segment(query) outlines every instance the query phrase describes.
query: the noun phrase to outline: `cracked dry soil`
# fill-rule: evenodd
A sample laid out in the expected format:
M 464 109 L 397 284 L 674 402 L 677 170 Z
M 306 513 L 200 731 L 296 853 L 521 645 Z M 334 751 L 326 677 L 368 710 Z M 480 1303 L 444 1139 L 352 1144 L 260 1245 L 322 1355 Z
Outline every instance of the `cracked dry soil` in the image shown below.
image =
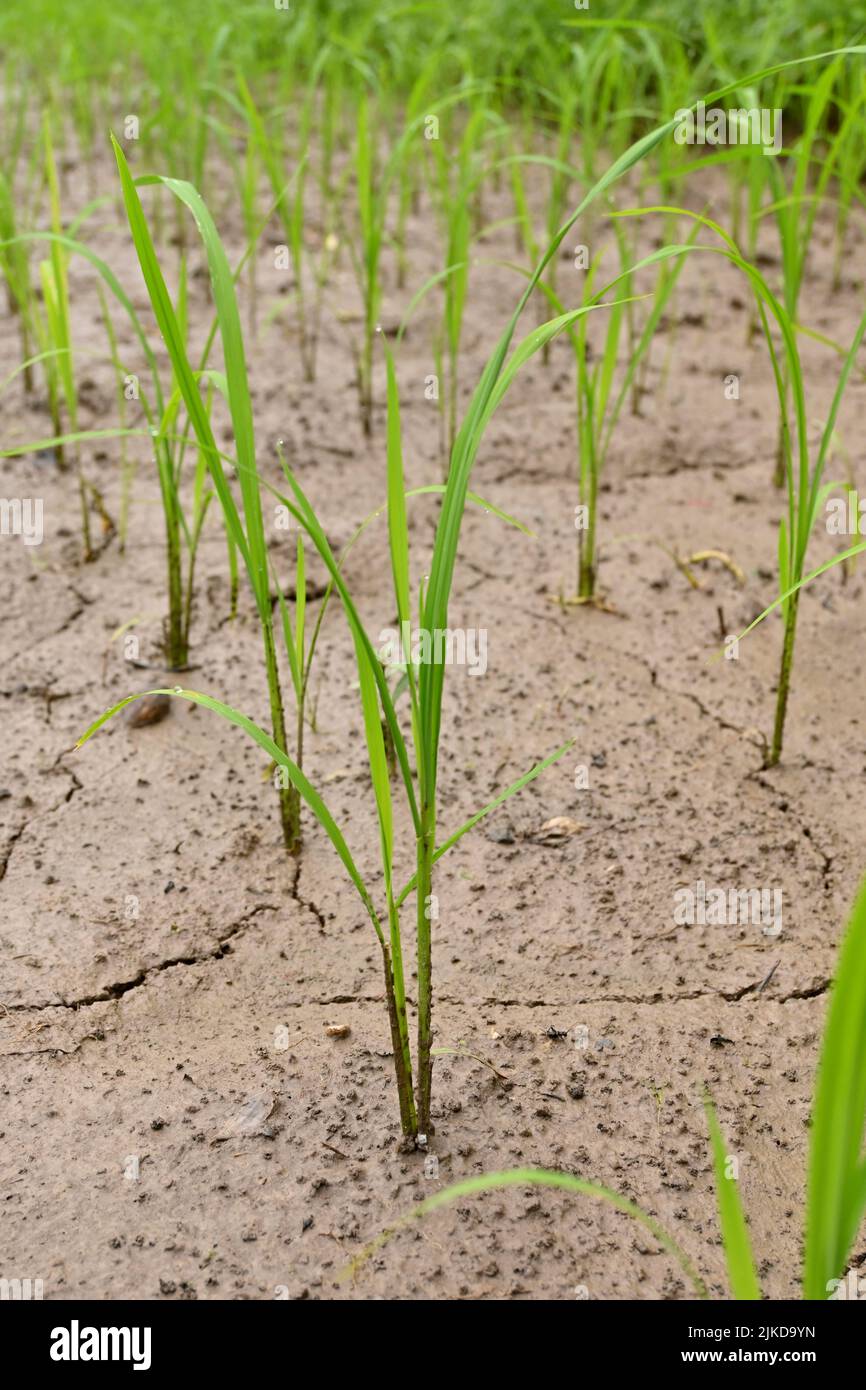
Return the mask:
M 864 867 L 863 576 L 825 575 L 804 595 L 785 760 L 777 771 L 761 772 L 760 735 L 769 731 L 781 627 L 772 619 L 742 644 L 739 661 L 713 661 L 723 631 L 739 631 L 773 596 L 778 497 L 770 483 L 777 417 L 770 368 L 758 342 L 746 346 L 747 303 L 735 271 L 709 257 L 688 265 L 655 345 L 640 416 L 624 415 L 614 439 L 601 497 L 602 588 L 617 613 L 560 607 L 555 597 L 573 590 L 576 499 L 572 361 L 565 342 L 528 367 L 487 431 L 472 486 L 533 528 L 532 541 L 477 510 L 465 517 L 451 623 L 488 629 L 488 670 L 482 679 L 456 668 L 447 679 L 440 826 L 446 833 L 539 758 L 572 737 L 574 751 L 464 840 L 437 869 L 435 1138 L 438 1177 L 426 1177 L 423 1156 L 400 1153 L 378 954 L 371 930 L 324 836 L 310 823 L 299 867 L 281 855 L 272 791 L 258 749 L 207 712 L 176 701 L 164 722 L 135 730 L 118 718 L 77 754 L 69 751 L 90 720 L 124 693 L 166 683 L 158 646 L 165 585 L 156 477 L 141 453 L 126 556 L 110 536 L 95 564 L 79 563 L 73 488 L 43 454 L 3 462 L 4 494 L 45 497 L 45 543 L 36 549 L 4 537 L 0 551 L 3 728 L 0 815 L 2 1133 L 0 1137 L 3 1272 L 44 1279 L 46 1298 L 556 1298 L 686 1298 L 690 1292 L 672 1261 L 620 1213 L 561 1193 L 522 1188 L 462 1201 L 399 1233 L 350 1280 L 338 1276 L 365 1243 L 443 1183 L 520 1164 L 561 1168 L 607 1184 L 642 1203 L 679 1241 L 718 1297 L 726 1292 L 701 1094 L 708 1085 L 735 1155 L 764 1285 L 773 1298 L 796 1294 L 810 1094 L 829 981 L 847 908 Z M 372 443 L 358 430 L 349 335 L 357 299 L 345 254 L 328 291 L 318 383 L 303 386 L 286 313 L 249 342 L 261 471 L 276 482 L 275 440 L 287 438 L 301 481 L 337 543 L 385 497 L 382 413 Z M 376 887 L 376 841 L 348 638 L 335 608 L 325 624 L 314 680 L 318 727 L 307 734 L 307 766 Z M 250 601 L 230 625 L 224 548 L 213 511 L 201 549 L 189 683 L 266 720 L 266 695 Z M 409 485 L 441 476 L 433 407 L 424 397 L 435 308 L 430 298 L 412 321 L 399 358 Z M 778 938 L 751 926 L 677 926 L 673 894 L 701 880 L 712 886 L 781 888 L 785 923 Z M 71 279 L 85 429 L 116 424 L 91 271 L 73 261 Z M 805 322 L 841 342 L 850 339 L 864 286 L 852 273 L 831 293 L 828 231 L 819 224 L 803 299 Z M 471 388 L 516 293 L 510 273 L 489 265 L 473 270 L 462 379 Z M 395 621 L 382 524 L 351 553 L 347 578 L 372 633 Z M 384 323 L 397 323 L 415 287 L 437 269 L 435 239 L 423 214 L 411 227 L 412 267 L 405 291 L 386 280 Z M 146 298 L 123 227 L 112 209 L 91 238 L 145 313 Z M 745 570 L 746 584 L 711 566 L 693 589 L 663 549 L 721 548 Z M 7 391 L 1 407 L 6 440 L 45 438 L 45 408 Z M 815 429 L 835 384 L 833 354 L 804 340 Z M 119 472 L 113 443 L 87 445 L 84 464 L 116 516 Z M 202 258 L 192 251 L 190 316 L 200 342 L 211 317 Z M 411 503 L 412 544 L 427 555 L 437 511 L 430 497 Z M 854 379 L 839 422 L 843 440 L 853 436 L 866 385 Z M 265 242 L 258 276 L 263 303 L 285 292 Z M 233 256 L 242 236 L 229 194 L 214 210 Z M 130 665 L 112 633 L 135 618 L 143 668 Z M 3 369 L 18 362 L 13 323 L 0 324 Z M 580 826 L 557 843 L 539 829 L 556 815 Z M 275 532 L 275 556 L 288 581 L 293 541 Z M 698 193 L 723 213 L 725 188 L 709 181 Z M 494 258 L 513 253 L 503 229 L 483 248 Z M 727 372 L 741 376 L 741 400 L 724 399 Z M 589 788 L 575 790 L 575 765 L 589 768 Z M 412 838 L 403 833 L 403 869 L 412 872 Z M 134 361 L 132 338 L 118 320 L 121 346 Z M 856 229 L 848 268 L 863 259 Z M 816 535 L 816 564 L 833 542 Z

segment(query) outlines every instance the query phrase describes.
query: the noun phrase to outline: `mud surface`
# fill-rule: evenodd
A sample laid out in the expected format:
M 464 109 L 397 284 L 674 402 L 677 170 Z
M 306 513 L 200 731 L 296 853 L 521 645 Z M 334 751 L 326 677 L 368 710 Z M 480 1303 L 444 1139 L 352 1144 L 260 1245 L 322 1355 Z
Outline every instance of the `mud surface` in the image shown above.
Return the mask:
M 2 461 L 3 495 L 44 497 L 45 543 L 0 545 L 3 727 L 0 826 L 3 1275 L 43 1279 L 47 1298 L 686 1298 L 692 1287 L 649 1233 L 599 1202 L 527 1186 L 460 1200 L 396 1235 L 347 1280 L 339 1272 L 382 1231 L 448 1182 L 516 1166 L 554 1167 L 609 1186 L 641 1203 L 676 1239 L 718 1297 L 726 1291 L 701 1093 L 709 1086 L 738 1169 L 766 1293 L 780 1299 L 798 1289 L 809 1099 L 835 949 L 864 863 L 863 574 L 831 570 L 804 593 L 784 764 L 762 772 L 761 739 L 770 733 L 782 624 L 774 617 L 741 644 L 738 660 L 715 660 L 723 634 L 738 631 L 773 598 L 780 496 L 771 485 L 778 408 L 765 348 L 747 340 L 748 296 L 736 270 L 709 254 L 687 264 L 656 341 L 638 417 L 626 410 L 612 440 L 600 504 L 601 586 L 610 611 L 557 603 L 575 591 L 574 363 L 566 340 L 526 367 L 482 443 L 472 487 L 536 532 L 532 540 L 476 508 L 465 515 L 450 623 L 487 630 L 487 673 L 454 668 L 446 681 L 440 826 L 444 835 L 555 747 L 576 740 L 561 762 L 466 837 L 437 868 L 435 1156 L 438 1168 L 400 1150 L 377 941 L 324 835 L 309 819 L 299 871 L 283 856 L 264 756 L 241 732 L 178 700 L 163 721 L 135 729 L 117 718 L 77 754 L 69 751 L 90 720 L 126 693 L 178 681 L 160 664 L 165 545 L 156 475 L 141 438 L 128 446 L 138 465 L 126 555 L 110 537 L 96 563 L 81 564 L 75 482 L 43 454 Z M 358 296 L 344 247 L 326 293 L 318 381 L 302 383 L 285 272 L 274 271 L 273 234 L 258 253 L 258 328 L 248 345 L 261 473 L 276 484 L 281 437 L 332 541 L 341 544 L 386 495 L 381 377 L 373 441 L 362 436 L 353 382 Z M 313 680 L 317 727 L 306 736 L 306 765 L 378 892 L 377 843 L 350 644 L 337 607 L 326 618 Z M 259 637 L 247 593 L 232 624 L 224 543 L 214 505 L 200 551 L 189 685 L 268 719 Z M 412 319 L 398 357 L 409 484 L 441 479 L 436 405 L 424 398 L 439 300 L 429 295 Z M 470 284 L 461 377 L 470 390 L 518 292 L 516 276 L 491 261 L 514 258 L 513 232 L 503 229 L 482 241 Z M 863 237 L 853 227 L 839 288 L 832 288 L 832 230 L 819 220 L 802 300 L 802 321 L 847 345 L 862 309 Z M 119 420 L 92 269 L 79 257 L 70 270 L 83 429 L 112 429 Z M 782 891 L 783 928 L 676 923 L 675 893 L 696 885 Z M 382 520 L 351 551 L 346 578 L 373 635 L 396 620 Z M 387 259 L 382 322 L 393 330 L 417 288 L 440 267 L 432 214 L 423 207 L 410 223 L 407 285 L 398 289 Z M 85 223 L 86 238 L 114 268 L 151 330 L 146 296 L 118 209 L 110 202 Z M 4 446 L 51 435 L 44 404 L 24 398 L 18 376 L 0 402 Z M 805 338 L 811 436 L 818 438 L 835 385 L 836 354 Z M 119 507 L 118 443 L 82 444 L 83 466 L 115 518 Z M 192 338 L 200 344 L 210 322 L 207 275 L 198 245 L 190 249 Z M 429 496 L 409 503 L 418 583 L 427 564 L 438 504 Z M 866 384 L 854 376 L 838 428 L 854 459 Z M 214 208 L 233 260 L 243 247 L 235 200 L 223 193 Z M 744 570 L 745 586 L 718 560 L 692 566 L 697 588 L 673 561 L 706 549 L 725 551 Z M 707 182 L 692 198 L 726 220 L 726 186 Z M 3 375 L 20 361 L 15 321 L 0 325 Z M 273 531 L 282 581 L 292 581 L 294 539 Z M 116 315 L 123 361 L 143 374 L 140 349 Z M 570 243 L 558 277 L 563 299 L 578 303 Z M 117 629 L 134 621 L 142 667 L 130 665 Z M 400 879 L 413 871 L 413 838 L 401 824 Z M 839 545 L 818 526 L 811 554 L 816 565 Z M 777 281 L 772 230 L 765 228 L 765 274 Z M 504 195 L 489 197 L 487 221 L 510 214 Z M 67 212 L 87 201 L 68 170 Z M 541 828 L 557 816 L 572 822 L 559 837 Z M 724 378 L 739 376 L 740 399 L 726 399 Z M 597 222 L 579 240 L 611 239 Z

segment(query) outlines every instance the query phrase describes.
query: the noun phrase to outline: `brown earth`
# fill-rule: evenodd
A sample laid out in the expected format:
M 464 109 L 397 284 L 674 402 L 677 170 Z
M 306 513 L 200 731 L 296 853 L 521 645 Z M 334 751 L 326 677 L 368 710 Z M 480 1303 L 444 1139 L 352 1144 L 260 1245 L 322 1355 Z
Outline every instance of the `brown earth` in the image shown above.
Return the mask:
M 426 1177 L 424 1155 L 401 1153 L 377 942 L 328 842 L 309 817 L 299 873 L 281 854 L 272 789 L 258 748 L 215 716 L 177 701 L 165 721 L 137 729 L 117 718 L 78 754 L 69 751 L 91 719 L 126 692 L 163 684 L 164 539 L 156 479 L 141 440 L 127 554 L 111 539 L 95 564 L 81 565 L 73 481 L 34 453 L 2 463 L 3 495 L 44 497 L 45 544 L 2 539 L 2 964 L 2 1276 L 43 1278 L 47 1298 L 675 1298 L 692 1293 L 678 1266 L 643 1229 L 596 1201 L 528 1187 L 457 1201 L 380 1247 L 352 1280 L 338 1274 L 377 1234 L 445 1184 L 480 1173 L 535 1164 L 576 1173 L 633 1197 L 677 1239 L 718 1297 L 727 1293 L 701 1093 L 708 1085 L 735 1157 L 766 1293 L 791 1298 L 798 1287 L 809 1104 L 828 987 L 845 914 L 863 869 L 862 576 L 825 575 L 804 594 L 785 757 L 777 771 L 761 771 L 760 735 L 770 732 L 781 628 L 775 617 L 746 640 L 737 661 L 713 661 L 724 632 L 738 631 L 773 598 L 780 496 L 770 484 L 778 412 L 765 348 L 746 345 L 747 295 L 735 269 L 708 255 L 688 263 L 655 344 L 641 416 L 624 415 L 614 436 L 601 499 L 602 590 L 615 612 L 558 605 L 574 588 L 574 379 L 568 342 L 528 365 L 486 433 L 472 486 L 537 533 L 531 540 L 477 509 L 466 514 L 450 622 L 488 630 L 487 675 L 449 672 L 443 728 L 440 828 L 445 834 L 550 750 L 573 738 L 573 751 L 453 849 L 436 872 L 436 1046 L 435 1103 L 437 1177 Z M 359 430 L 352 350 L 358 296 L 344 249 L 327 291 L 317 383 L 302 384 L 286 289 L 266 238 L 258 257 L 259 321 L 248 348 L 262 473 L 276 483 L 281 437 L 332 540 L 342 542 L 386 494 L 381 377 L 373 442 Z M 314 675 L 318 727 L 307 735 L 306 765 L 378 890 L 376 834 L 348 633 L 336 606 L 326 621 Z M 247 594 L 230 625 L 225 548 L 214 506 L 200 554 L 191 672 L 183 680 L 267 721 L 260 641 Z M 427 298 L 398 353 L 409 483 L 440 479 L 436 407 L 424 398 L 438 301 Z M 819 220 L 803 293 L 802 321 L 846 344 L 862 309 L 862 234 L 852 229 L 840 289 L 831 288 L 832 227 Z M 468 393 L 514 302 L 517 278 L 489 260 L 515 256 L 511 231 L 487 238 L 471 277 L 461 374 Z M 118 419 L 91 267 L 75 258 L 70 275 L 84 428 L 113 428 Z M 701 880 L 710 886 L 782 889 L 785 922 L 778 938 L 751 926 L 677 926 L 674 893 Z M 396 619 L 382 521 L 352 551 L 346 577 L 373 635 Z M 395 326 L 417 287 L 440 267 L 438 229 L 426 208 L 409 224 L 410 275 L 400 291 L 387 256 L 383 323 Z M 112 265 L 151 329 L 145 294 L 118 208 L 109 202 L 85 223 L 86 238 Z M 51 434 L 45 408 L 25 401 L 17 377 L 1 401 L 4 446 Z M 812 435 L 819 434 L 839 366 L 833 351 L 804 338 Z M 82 445 L 86 471 L 118 512 L 117 444 Z M 428 560 L 437 503 L 426 497 L 409 503 L 417 583 Z M 743 589 L 722 565 L 695 566 L 696 589 L 671 560 L 711 546 L 730 554 L 747 575 Z M 191 253 L 191 318 L 199 342 L 211 318 L 202 253 Z M 865 385 L 855 376 L 840 418 L 840 437 L 853 451 Z M 571 242 L 610 236 L 598 221 L 567 245 L 559 279 L 565 302 L 578 302 Z M 243 245 L 239 218 L 228 193 L 214 209 L 233 259 Z M 134 619 L 147 669 L 130 667 L 112 633 Z M 725 219 L 725 184 L 708 182 L 689 196 Z M 14 321 L 0 325 L 2 374 L 20 360 Z M 554 816 L 580 826 L 558 844 L 537 832 Z M 290 580 L 294 543 L 273 533 L 285 580 Z M 116 319 L 125 361 L 142 370 L 130 332 Z M 411 874 L 414 845 L 402 825 L 400 871 Z M 812 550 L 816 565 L 834 546 L 819 524 Z M 765 227 L 766 274 L 777 279 L 772 228 Z M 504 194 L 488 198 L 487 220 L 510 215 Z M 86 200 L 69 171 L 66 215 Z M 725 374 L 740 375 L 740 400 L 725 399 Z M 589 767 L 589 789 L 575 790 L 575 765 Z M 348 1038 L 326 1036 L 330 1023 L 350 1025 Z

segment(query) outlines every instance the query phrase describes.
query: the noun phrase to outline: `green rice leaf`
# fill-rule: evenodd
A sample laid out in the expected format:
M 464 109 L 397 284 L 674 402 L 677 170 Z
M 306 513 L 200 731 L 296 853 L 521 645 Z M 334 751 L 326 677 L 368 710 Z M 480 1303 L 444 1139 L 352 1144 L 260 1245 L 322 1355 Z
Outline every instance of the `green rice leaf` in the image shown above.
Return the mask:
M 595 1198 L 628 1215 L 646 1229 L 668 1254 L 675 1259 L 700 1298 L 707 1298 L 706 1287 L 687 1256 L 657 1221 L 642 1208 L 613 1190 L 567 1173 L 531 1168 L 521 1168 L 477 1176 L 456 1183 L 435 1194 L 409 1212 L 364 1249 L 352 1262 L 344 1274 L 354 1275 L 369 1256 L 384 1245 L 400 1230 L 453 1201 L 489 1191 L 518 1186 L 543 1186 Z
M 841 948 L 827 1013 L 812 1114 L 805 1243 L 804 1299 L 827 1299 L 834 1280 L 841 1277 L 866 1208 L 866 1164 L 863 1157 L 864 1128 L 866 1124 L 866 882 L 858 892 Z
M 761 1294 L 751 1250 L 748 1232 L 736 1180 L 727 1173 L 728 1156 L 716 1114 L 710 1099 L 706 1097 L 704 1102 L 713 1153 L 718 1210 L 732 1294 L 735 1300 L 760 1300 Z

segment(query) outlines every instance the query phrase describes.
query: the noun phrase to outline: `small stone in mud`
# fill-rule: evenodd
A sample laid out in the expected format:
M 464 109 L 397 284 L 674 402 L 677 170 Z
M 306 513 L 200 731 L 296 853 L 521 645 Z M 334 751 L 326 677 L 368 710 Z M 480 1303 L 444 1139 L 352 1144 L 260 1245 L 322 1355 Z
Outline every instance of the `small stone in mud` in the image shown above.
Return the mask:
M 568 817 L 558 816 L 545 822 L 533 835 L 534 840 L 556 847 L 560 846 L 570 837 L 585 829 L 585 824 L 576 821 Z
M 583 1083 L 577 1083 L 568 1086 L 568 1095 L 574 1100 L 582 1100 L 585 1096 L 585 1087 Z
M 158 1131 L 165 1127 L 166 1122 L 162 1117 L 157 1117 L 151 1121 L 150 1128 L 155 1131 Z
M 170 710 L 170 696 L 160 693 L 145 696 L 139 701 L 133 703 L 127 716 L 128 727 L 135 728 L 145 727 L 162 721 L 168 714 Z
M 351 1032 L 350 1026 L 346 1024 L 327 1024 L 325 1027 L 326 1036 L 334 1038 L 345 1038 L 349 1036 Z

